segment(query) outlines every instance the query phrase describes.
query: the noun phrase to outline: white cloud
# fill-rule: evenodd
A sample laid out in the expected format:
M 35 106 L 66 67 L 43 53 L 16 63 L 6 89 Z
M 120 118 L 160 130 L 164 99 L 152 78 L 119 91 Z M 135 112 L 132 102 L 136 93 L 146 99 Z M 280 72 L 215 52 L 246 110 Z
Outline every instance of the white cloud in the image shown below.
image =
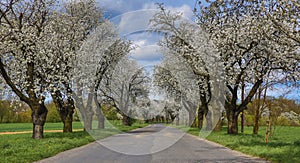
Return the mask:
M 145 46 L 145 45 L 147 41 L 148 40 L 137 40 L 139 41 L 134 41 L 134 44 L 138 46 L 138 47 Z
M 113 18 L 111 20 L 119 29 L 119 31 L 120 35 L 125 36 L 131 33 L 148 30 L 149 28 L 149 21 L 157 11 L 158 10 L 149 9 L 147 10 L 138 10 L 130 12 L 128 12 Z
M 179 7 L 172 7 L 168 6 L 165 8 L 174 12 L 181 12 L 183 15 L 185 17 L 189 19 L 190 19 L 192 18 L 194 14 L 193 15 L 193 11 L 191 7 L 185 4 Z
M 149 67 L 157 65 L 161 63 L 160 61 L 138 61 L 138 64 L 145 67 Z
M 105 10 L 110 11 L 121 13 L 127 12 L 139 9 L 142 7 L 145 2 L 146 1 L 140 0 L 97 0 L 98 3 L 99 1 L 99 5 L 105 8 Z
M 142 61 L 158 61 L 160 60 L 162 56 L 160 52 L 160 47 L 157 45 L 149 45 L 147 46 L 141 46 L 137 48 L 132 52 L 130 56 L 135 59 Z
M 142 32 L 131 34 L 127 36 L 127 39 L 134 41 L 134 42 L 132 43 L 141 44 L 140 41 L 143 41 L 144 43 L 144 45 L 148 45 L 157 44 L 158 41 L 163 38 L 162 34 L 160 34 L 155 32 L 151 32 L 145 31 L 147 32 Z
M 193 13 L 193 9 L 188 5 L 187 4 L 183 4 L 180 6 L 175 7 L 173 6 L 167 5 L 165 6 L 167 10 L 169 10 L 174 13 L 179 12 L 183 14 L 183 17 L 185 17 L 189 19 L 192 19 L 194 15 Z M 154 4 L 156 3 L 151 2 L 153 3 L 146 3 L 143 5 L 143 9 L 157 9 L 157 5 Z
M 146 3 L 143 5 L 143 9 L 157 9 L 157 5 L 154 4 L 156 3 L 151 2 L 153 3 Z

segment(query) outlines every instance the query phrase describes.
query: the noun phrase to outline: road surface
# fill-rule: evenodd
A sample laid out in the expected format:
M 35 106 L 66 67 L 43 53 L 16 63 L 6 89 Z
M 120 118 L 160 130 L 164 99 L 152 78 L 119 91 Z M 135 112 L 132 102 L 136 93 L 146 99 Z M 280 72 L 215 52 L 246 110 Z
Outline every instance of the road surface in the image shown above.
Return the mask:
M 114 163 L 145 163 L 149 162 L 166 163 L 175 163 L 215 162 L 266 162 L 265 160 L 249 156 L 229 149 L 217 144 L 185 133 L 180 130 L 158 124 L 135 130 L 129 133 L 120 134 L 106 138 L 78 148 L 63 152 L 55 156 L 39 161 L 37 163 Z

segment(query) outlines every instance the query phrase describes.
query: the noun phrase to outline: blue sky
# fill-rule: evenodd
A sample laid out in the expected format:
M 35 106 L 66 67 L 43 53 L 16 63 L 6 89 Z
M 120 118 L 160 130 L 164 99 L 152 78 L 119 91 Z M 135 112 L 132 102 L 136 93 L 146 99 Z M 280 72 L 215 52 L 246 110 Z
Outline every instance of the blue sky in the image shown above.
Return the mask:
M 108 16 L 114 16 L 137 10 L 148 9 L 156 9 L 155 3 L 164 3 L 166 7 L 177 8 L 181 8 L 181 11 L 185 10 L 188 12 L 192 11 L 193 10 L 187 11 L 189 9 L 187 8 L 193 9 L 195 4 L 195 0 L 97 0 L 97 1 L 101 7 L 105 7 L 103 8 L 107 11 L 106 14 Z
M 146 66 L 150 66 L 159 63 L 162 57 L 159 46 L 157 44 L 160 38 L 159 34 L 146 32 L 148 25 L 149 21 L 155 12 L 158 12 L 156 3 L 163 3 L 166 8 L 170 10 L 178 12 L 182 12 L 185 17 L 192 19 L 193 15 L 193 9 L 195 5 L 196 0 L 98 0 L 99 5 L 104 8 L 105 12 L 105 16 L 111 20 L 119 28 L 119 32 L 121 36 L 133 41 L 138 47 L 131 53 L 131 57 L 137 60 L 141 65 Z

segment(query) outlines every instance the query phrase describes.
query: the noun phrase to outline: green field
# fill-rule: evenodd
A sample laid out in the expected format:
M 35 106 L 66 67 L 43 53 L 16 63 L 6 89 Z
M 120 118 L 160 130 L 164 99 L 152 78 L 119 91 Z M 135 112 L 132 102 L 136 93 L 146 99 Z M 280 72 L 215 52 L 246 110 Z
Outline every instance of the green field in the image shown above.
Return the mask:
M 31 134 L 22 134 L 4 135 L 0 135 L 0 162 L 31 162 L 39 160 L 56 155 L 58 153 L 70 149 L 84 145 L 89 143 L 95 141 L 95 137 L 90 136 L 87 132 L 81 131 L 70 133 L 44 133 L 44 139 L 39 140 L 35 140 L 31 138 Z M 135 123 L 131 126 L 122 126 L 118 120 L 112 123 L 118 130 L 111 128 L 111 124 L 107 129 L 97 130 L 92 130 L 91 133 L 97 133 L 97 139 L 104 138 L 121 132 L 122 131 L 128 131 L 137 128 L 143 127 L 149 124 Z M 12 131 L 31 131 L 32 124 L 26 123 L 20 123 L 18 124 L 0 124 L 1 132 Z M 48 123 L 44 125 L 46 130 L 62 130 L 62 123 Z M 75 129 L 82 129 L 82 126 L 80 122 L 73 123 Z
M 265 127 L 260 127 L 259 134 L 257 135 L 252 135 L 252 127 L 245 127 L 245 134 L 233 135 L 229 135 L 226 133 L 227 129 L 225 126 L 221 132 L 213 132 L 205 139 L 218 143 L 235 150 L 240 151 L 243 153 L 259 157 L 264 158 L 273 162 L 289 162 L 293 163 L 296 162 L 300 162 L 300 127 L 278 126 L 275 131 L 274 135 L 270 138 L 268 143 L 265 142 Z M 189 133 L 194 135 L 199 136 L 199 130 L 196 128 L 190 128 Z
M 13 132 L 28 131 L 32 131 L 32 123 L 0 123 L 0 132 Z M 120 129 L 122 131 L 127 131 L 136 128 L 136 125 L 140 125 L 139 126 L 143 125 L 143 123 L 135 123 L 131 126 L 123 126 L 122 125 L 121 121 L 117 120 L 113 121 L 109 121 L 109 125 L 106 121 L 106 125 L 112 126 L 110 124 L 111 124 L 116 127 L 118 127 L 122 126 Z M 45 123 L 44 130 L 62 130 L 63 128 L 63 123 L 59 122 L 60 123 Z M 74 130 L 83 129 L 83 126 L 81 122 L 73 122 L 73 128 Z M 93 129 L 96 129 L 97 125 L 97 121 L 93 121 Z
M 32 131 L 33 124 L 31 123 L 0 123 L 0 132 L 11 132 L 28 131 Z M 45 123 L 44 130 L 62 130 L 63 128 L 63 123 Z M 82 122 L 73 122 L 73 129 L 82 129 L 83 127 L 81 123 Z

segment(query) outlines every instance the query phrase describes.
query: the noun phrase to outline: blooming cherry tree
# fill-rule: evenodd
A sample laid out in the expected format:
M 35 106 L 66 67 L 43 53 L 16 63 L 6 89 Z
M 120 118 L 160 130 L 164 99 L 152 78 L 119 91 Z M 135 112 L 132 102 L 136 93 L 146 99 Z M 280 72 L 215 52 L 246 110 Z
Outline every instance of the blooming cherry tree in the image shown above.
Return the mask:
M 98 93 L 107 101 L 111 101 L 116 109 L 122 116 L 123 124 L 126 125 L 131 125 L 131 119 L 135 117 L 135 115 L 138 111 L 132 109 L 139 109 L 135 107 L 139 101 L 141 101 L 148 97 L 148 88 L 150 79 L 146 76 L 144 68 L 139 66 L 135 60 L 128 59 L 127 57 L 123 57 L 116 66 L 111 73 L 106 75 L 106 79 L 104 84 L 100 88 L 101 92 Z
M 191 69 L 183 61 L 178 58 L 173 56 L 165 51 L 164 56 L 163 62 L 159 65 L 155 67 L 154 75 L 154 79 L 155 85 L 165 91 L 161 93 L 167 92 L 168 99 L 173 98 L 175 103 L 182 105 L 184 109 L 186 109 L 188 113 L 188 124 L 193 125 L 195 120 L 199 96 L 199 91 L 196 83 L 197 83 L 196 77 Z
M 221 59 L 225 66 L 224 71 L 227 90 L 225 107 L 228 121 L 228 134 L 238 134 L 238 117 L 241 112 L 247 108 L 246 106 L 251 102 L 253 97 L 259 88 L 265 81 L 267 75 L 271 72 L 276 72 L 284 75 L 299 71 L 299 55 L 296 50 L 297 49 L 295 40 L 286 37 L 270 18 L 270 16 L 267 16 L 261 8 L 267 1 L 249 1 L 227 0 L 219 0 L 221 1 L 208 2 L 208 5 L 199 3 L 199 11 L 195 10 L 198 18 L 198 24 L 210 34 L 210 38 L 219 51 Z M 240 103 L 238 101 L 238 93 L 242 87 L 243 82 L 248 83 L 249 91 L 245 96 L 244 100 Z
M 47 109 L 44 104 L 46 87 L 39 75 L 41 71 L 46 70 L 49 66 L 50 58 L 44 50 L 42 45 L 40 44 L 45 37 L 44 32 L 49 23 L 52 19 L 51 16 L 54 12 L 52 9 L 54 2 L 51 0 L 29 1 L 6 0 L 8 1 L 1 1 L 0 6 L 1 17 L 0 22 L 0 28 L 1 38 L 0 51 L 1 55 L 0 62 L 0 71 L 3 78 L 17 96 L 23 101 L 29 105 L 32 111 L 33 129 L 33 138 L 38 139 L 43 137 L 43 127 L 46 120 L 47 113 Z
M 160 10 L 161 11 L 154 15 L 150 22 L 151 27 L 155 31 L 164 33 L 164 40 L 160 41 L 160 46 L 169 50 L 176 57 L 182 58 L 190 67 L 193 73 L 197 78 L 197 84 L 199 88 L 199 95 L 200 93 L 199 101 L 200 105 L 198 111 L 198 127 L 202 128 L 203 123 L 203 119 L 207 114 L 209 110 L 208 106 L 213 96 L 212 93 L 213 83 L 218 81 L 214 79 L 219 71 L 214 71 L 218 68 L 223 66 L 222 65 L 217 54 L 204 31 L 197 25 L 186 19 L 184 19 L 180 13 L 172 13 L 171 11 L 167 11 L 163 6 L 164 5 L 159 5 Z M 211 129 L 211 125 L 207 125 L 207 129 Z

